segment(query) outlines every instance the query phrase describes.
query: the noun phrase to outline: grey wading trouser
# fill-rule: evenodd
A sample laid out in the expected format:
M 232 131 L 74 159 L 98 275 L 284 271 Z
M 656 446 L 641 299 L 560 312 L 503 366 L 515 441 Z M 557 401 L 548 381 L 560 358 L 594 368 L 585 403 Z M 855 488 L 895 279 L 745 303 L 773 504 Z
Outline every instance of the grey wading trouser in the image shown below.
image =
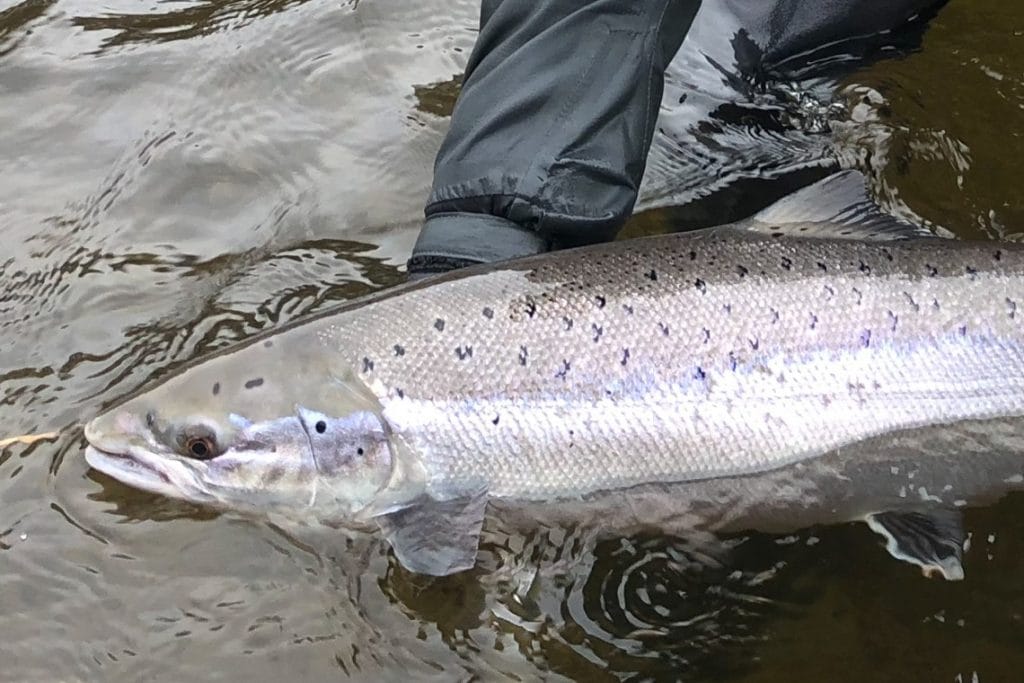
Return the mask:
M 449 130 L 436 159 L 433 187 L 426 206 L 426 220 L 409 262 L 410 273 L 420 275 L 480 262 L 488 262 L 611 239 L 633 211 L 662 96 L 664 72 L 687 34 L 702 0 L 483 0 L 478 40 L 470 57 Z M 702 10 L 739 16 L 747 44 L 759 46 L 753 53 L 737 48 L 735 68 L 752 80 L 795 57 L 854 36 L 876 33 L 903 24 L 923 10 L 943 4 L 943 0 L 704 0 Z

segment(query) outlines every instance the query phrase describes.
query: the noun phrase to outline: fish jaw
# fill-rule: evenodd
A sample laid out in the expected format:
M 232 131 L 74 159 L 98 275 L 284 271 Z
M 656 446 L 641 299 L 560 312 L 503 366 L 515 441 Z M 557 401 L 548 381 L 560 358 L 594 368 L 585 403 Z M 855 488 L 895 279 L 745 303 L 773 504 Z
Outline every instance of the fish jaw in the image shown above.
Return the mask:
M 148 492 L 197 503 L 209 503 L 215 500 L 201 485 L 200 471 L 205 464 L 198 461 L 185 462 L 159 442 L 152 430 L 145 428 L 143 419 L 129 411 L 115 411 L 98 416 L 86 424 L 84 434 L 89 444 L 84 452 L 87 463 L 92 467 L 125 484 Z
M 127 485 L 144 491 L 190 502 L 210 504 L 216 502 L 200 485 L 196 475 L 182 464 L 170 459 L 155 457 L 141 449 L 135 449 L 126 454 L 105 451 L 90 445 L 85 449 L 85 459 L 91 467 Z

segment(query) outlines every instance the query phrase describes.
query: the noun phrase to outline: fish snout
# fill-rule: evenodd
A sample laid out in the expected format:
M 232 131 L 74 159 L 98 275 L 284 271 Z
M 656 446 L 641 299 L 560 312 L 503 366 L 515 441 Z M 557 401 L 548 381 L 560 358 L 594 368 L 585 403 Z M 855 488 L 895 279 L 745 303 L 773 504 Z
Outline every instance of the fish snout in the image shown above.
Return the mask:
M 97 416 L 87 422 L 84 428 L 84 435 L 89 444 L 102 450 L 116 450 L 116 445 L 123 445 L 134 441 L 148 442 L 147 434 L 151 433 L 156 418 L 154 413 L 150 411 L 141 416 L 133 412 L 122 410 L 115 410 Z
M 88 443 L 92 445 L 95 445 L 101 434 L 102 430 L 98 423 L 99 417 L 96 417 L 87 422 L 84 428 L 84 435 Z

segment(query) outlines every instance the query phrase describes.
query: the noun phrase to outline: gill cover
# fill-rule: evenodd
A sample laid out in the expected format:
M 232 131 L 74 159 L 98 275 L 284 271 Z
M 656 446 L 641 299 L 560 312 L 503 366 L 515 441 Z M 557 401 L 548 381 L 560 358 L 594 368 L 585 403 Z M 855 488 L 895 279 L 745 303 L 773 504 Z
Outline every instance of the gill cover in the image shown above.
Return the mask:
M 376 522 L 400 563 L 410 571 L 437 576 L 446 575 L 471 568 L 475 563 L 487 500 L 486 491 L 482 489 L 441 501 L 425 493 L 426 476 L 416 456 L 400 437 L 390 433 L 386 421 L 370 410 L 357 410 L 341 417 L 335 417 L 298 405 L 296 411 L 309 440 L 319 482 L 316 496 L 322 504 L 325 496 L 332 496 L 334 504 L 346 508 L 357 518 Z
M 387 433 L 380 419 L 371 411 L 357 410 L 340 417 L 333 416 L 297 405 L 296 412 L 309 441 L 312 458 L 318 476 L 315 497 L 320 503 L 329 502 L 346 511 L 350 515 L 357 514 L 372 503 L 391 478 L 393 464 Z

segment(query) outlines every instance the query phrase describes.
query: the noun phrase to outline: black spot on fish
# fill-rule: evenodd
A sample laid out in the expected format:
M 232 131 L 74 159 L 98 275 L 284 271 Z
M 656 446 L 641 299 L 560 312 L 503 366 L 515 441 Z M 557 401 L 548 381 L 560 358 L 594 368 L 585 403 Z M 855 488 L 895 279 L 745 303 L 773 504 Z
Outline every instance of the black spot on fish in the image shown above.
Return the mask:
M 405 394 L 404 390 L 396 387 L 395 392 L 398 398 L 404 398 Z
M 857 288 L 855 286 L 852 291 L 856 297 L 856 304 L 859 305 L 861 304 L 863 295 L 861 291 Z
M 1002 249 L 998 249 L 994 252 L 993 256 L 994 260 L 999 261 L 1001 260 L 1002 256 Z
M 891 310 L 887 311 L 890 321 L 890 330 L 895 331 L 898 321 L 898 316 Z
M 603 327 L 598 325 L 595 323 L 592 324 L 593 336 L 593 341 L 598 342 L 603 333 Z
M 246 389 L 250 389 L 255 388 L 261 386 L 264 382 L 264 378 L 255 378 L 247 381 L 244 385 Z
M 704 370 L 699 366 L 697 366 L 694 371 L 693 375 L 694 379 L 700 380 L 702 381 L 706 379 L 706 374 Z
M 862 273 L 869 274 L 871 273 L 871 267 L 862 260 L 859 263 L 859 269 Z
M 871 330 L 867 329 L 861 332 L 860 338 L 860 342 L 862 346 L 866 348 L 869 347 L 871 338 Z
M 565 331 L 571 330 L 574 324 L 573 319 L 566 316 L 565 315 L 562 319 L 565 326 Z
M 623 348 L 623 355 L 621 361 L 621 366 L 626 366 L 630 357 L 630 350 L 627 348 Z
M 455 348 L 455 353 L 459 360 L 465 360 L 473 356 L 472 346 L 460 346 Z
M 1007 297 L 1005 300 L 1007 305 L 1008 312 L 1008 316 L 1010 319 L 1014 319 L 1016 314 L 1017 306 L 1016 302 Z
M 599 295 L 595 297 L 595 301 L 598 307 L 599 308 L 603 308 L 606 304 L 606 297 Z
M 220 383 L 216 381 L 213 385 L 212 390 L 212 394 L 215 396 L 219 394 L 220 392 Z
M 937 298 L 933 298 L 932 305 L 933 310 L 935 311 L 939 311 L 941 307 Z
M 774 238 L 780 238 L 784 236 L 784 232 L 774 231 L 770 233 L 770 236 Z
M 959 327 L 959 333 L 962 337 L 967 335 L 967 325 L 963 325 Z
M 645 275 L 647 278 L 653 281 L 657 281 L 657 274 L 655 269 L 653 269 L 648 272 Z
M 977 275 L 977 270 L 970 266 L 965 266 L 965 273 L 969 276 L 972 281 L 976 279 Z
M 703 294 L 706 293 L 706 284 L 701 278 L 697 278 L 694 283 L 696 288 Z
M 668 325 L 663 322 L 658 322 L 658 326 L 664 336 L 670 336 L 670 329 Z
M 565 380 L 568 372 L 570 369 L 570 363 L 566 360 L 563 359 L 561 368 L 557 373 L 556 371 L 555 377 Z
M 738 274 L 740 278 L 745 277 L 749 272 L 747 268 L 742 265 L 737 265 L 736 268 Z
M 519 357 L 518 355 L 520 365 L 525 366 L 527 365 L 528 354 L 528 350 L 526 346 L 520 346 Z
M 908 302 L 915 312 L 920 312 L 920 307 L 915 301 L 911 294 L 909 292 L 903 291 L 904 294 L 908 301 Z
M 728 355 L 731 370 L 735 371 L 738 365 L 738 361 L 735 356 L 734 352 L 730 351 Z
M 265 348 L 269 348 L 273 347 L 274 344 L 272 340 L 267 340 L 263 343 Z
M 755 337 L 747 339 L 753 351 L 759 349 L 759 338 Z
M 792 266 L 792 260 L 787 257 L 782 257 L 780 263 L 781 267 L 787 271 L 791 270 Z
M 326 422 L 322 420 L 318 420 L 315 425 L 315 431 L 320 434 L 325 433 L 327 428 Z
M 496 414 L 494 418 L 492 420 L 492 424 L 495 425 L 495 426 L 499 424 L 500 419 L 500 415 Z
M 396 356 L 402 356 L 405 354 L 405 350 L 403 346 L 396 344 L 393 348 Z
M 445 321 L 439 318 L 434 321 L 434 326 L 437 331 L 442 332 L 445 327 Z
M 882 251 L 885 256 L 889 262 L 890 262 L 894 261 L 894 257 L 890 249 L 886 248 L 883 248 Z
M 492 319 L 494 316 L 494 310 L 489 307 L 485 307 L 482 312 L 483 316 L 488 319 Z
M 537 305 L 535 301 L 531 296 L 527 296 L 525 302 L 525 310 L 529 318 L 532 318 L 535 314 L 537 310 Z
M 815 329 L 817 325 L 819 320 L 817 315 L 812 313 L 810 316 L 810 329 Z
M 364 356 L 362 364 L 362 371 L 365 373 L 374 370 L 374 362 L 370 359 Z
M 623 304 L 623 310 L 629 315 L 633 315 L 634 313 L 634 307 L 631 305 L 627 304 Z
M 770 307 L 770 311 L 772 315 L 771 323 L 776 325 L 780 319 L 780 315 L 779 311 L 775 309 Z
M 829 300 L 833 298 L 835 294 L 835 289 L 826 283 L 823 287 L 823 292 L 824 290 L 826 300 Z
M 937 276 L 938 272 L 937 268 L 930 264 L 926 264 L 926 269 L 928 272 L 929 277 L 933 277 Z
M 692 250 L 690 250 L 688 256 L 689 254 L 689 259 L 692 261 L 696 260 L 697 256 L 697 255 L 696 251 Z
M 817 264 L 818 268 L 824 272 L 827 272 L 827 268 L 826 263 L 818 261 Z
M 725 303 L 722 307 L 723 313 L 724 311 L 727 315 L 731 315 L 732 310 L 732 306 L 731 303 Z
M 707 328 L 702 328 L 703 343 L 707 344 L 710 340 L 711 336 L 711 331 Z
M 151 410 L 146 413 L 146 418 L 145 418 L 147 426 L 151 428 L 155 426 L 156 420 L 156 415 L 154 411 Z

